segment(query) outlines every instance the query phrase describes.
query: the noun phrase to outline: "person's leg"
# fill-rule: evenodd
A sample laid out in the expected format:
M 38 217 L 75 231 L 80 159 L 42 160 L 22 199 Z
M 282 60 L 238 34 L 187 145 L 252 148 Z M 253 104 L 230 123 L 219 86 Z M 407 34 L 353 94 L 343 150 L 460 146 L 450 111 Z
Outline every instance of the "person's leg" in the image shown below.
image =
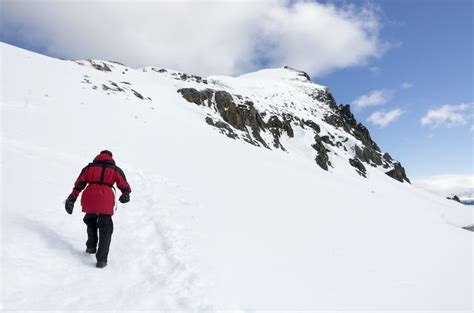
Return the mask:
M 112 233 L 113 233 L 113 223 L 111 215 L 99 214 L 98 220 L 99 236 L 99 243 L 98 250 L 96 256 L 98 262 L 107 262 Z
M 83 221 L 87 225 L 87 229 L 88 239 L 86 243 L 87 248 L 86 252 L 91 253 L 95 253 L 97 248 L 98 238 L 98 233 L 97 235 L 98 227 L 98 216 L 97 214 L 93 214 L 87 213 L 84 217 Z

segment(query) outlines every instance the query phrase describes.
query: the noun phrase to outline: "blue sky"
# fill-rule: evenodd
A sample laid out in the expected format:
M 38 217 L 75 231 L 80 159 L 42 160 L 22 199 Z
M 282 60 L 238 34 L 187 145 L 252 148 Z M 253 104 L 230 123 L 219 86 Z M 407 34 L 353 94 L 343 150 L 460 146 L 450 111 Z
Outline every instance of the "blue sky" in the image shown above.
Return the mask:
M 261 68 L 288 65 L 307 71 L 317 83 L 330 87 L 338 103 L 351 103 L 356 118 L 367 126 L 378 144 L 402 162 L 410 177 L 445 174 L 469 174 L 473 173 L 473 32 L 473 0 L 323 1 L 316 2 L 278 1 L 227 4 L 207 2 L 180 3 L 124 2 L 110 4 L 98 1 L 77 2 L 29 1 L 3 1 L 0 40 L 21 47 L 52 56 L 71 59 L 93 58 L 119 61 L 132 66 L 157 65 L 199 74 L 221 74 L 236 75 Z M 420 122 L 425 116 L 425 126 Z
M 372 135 L 381 147 L 389 151 L 405 165 L 409 175 L 415 176 L 445 174 L 473 173 L 473 134 L 471 130 L 472 120 L 463 125 L 449 127 L 441 126 L 435 128 L 420 125 L 420 118 L 426 114 L 427 110 L 448 104 L 473 103 L 473 1 L 442 1 L 438 0 L 426 1 L 377 1 L 383 13 L 381 37 L 395 46 L 391 48 L 381 57 L 370 62 L 368 66 L 354 67 L 334 72 L 316 79 L 323 84 L 330 86 L 338 102 L 350 103 L 359 96 L 372 90 L 387 89 L 394 90 L 393 98 L 381 107 L 373 107 L 362 110 L 354 110 L 356 118 L 368 125 Z M 384 128 L 367 123 L 368 116 L 374 111 L 380 109 L 389 110 L 396 107 L 402 107 L 406 112 L 396 121 Z M 414 87 L 407 89 L 399 88 L 403 82 L 410 82 Z M 472 108 L 463 113 L 467 115 L 473 114 Z M 377 71 L 371 72 L 370 67 L 375 67 Z

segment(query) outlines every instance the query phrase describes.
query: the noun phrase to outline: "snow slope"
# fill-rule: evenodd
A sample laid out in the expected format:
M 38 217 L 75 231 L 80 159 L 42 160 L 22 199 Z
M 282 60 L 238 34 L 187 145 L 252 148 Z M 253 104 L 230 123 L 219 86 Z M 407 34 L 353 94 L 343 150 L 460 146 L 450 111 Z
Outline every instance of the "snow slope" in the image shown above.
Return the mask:
M 332 149 L 330 171 L 325 171 L 314 164 L 314 150 L 308 146 L 313 137 L 296 126 L 294 138 L 280 138 L 286 150 L 261 148 L 239 140 L 231 140 L 203 121 L 212 113 L 208 108 L 188 103 L 177 90 L 186 87 L 198 88 L 200 84 L 192 79 L 180 80 L 173 71 L 159 72 L 150 68 L 133 69 L 114 63 L 57 60 L 1 43 L 2 62 L 1 101 L 2 123 L 2 160 L 1 253 L 2 310 L 174 310 L 191 311 L 240 310 L 420 310 L 471 311 L 473 298 L 473 233 L 460 228 L 473 223 L 471 208 L 435 196 L 389 177 L 378 167 L 367 166 L 367 178 L 362 178 L 347 162 L 348 155 Z M 131 202 L 117 208 L 108 268 L 96 270 L 93 256 L 84 254 L 86 234 L 78 202 L 71 217 L 64 212 L 63 203 L 81 169 L 101 150 L 112 150 L 119 166 L 123 168 L 132 187 Z M 286 69 L 252 73 L 236 78 L 215 76 L 207 78 L 210 84 L 260 99 L 254 106 L 263 111 L 288 110 L 306 112 L 301 88 L 307 88 Z M 267 98 L 283 89 L 295 103 L 287 107 Z M 105 64 L 113 69 L 109 72 L 96 69 Z M 315 84 L 310 88 L 324 88 Z

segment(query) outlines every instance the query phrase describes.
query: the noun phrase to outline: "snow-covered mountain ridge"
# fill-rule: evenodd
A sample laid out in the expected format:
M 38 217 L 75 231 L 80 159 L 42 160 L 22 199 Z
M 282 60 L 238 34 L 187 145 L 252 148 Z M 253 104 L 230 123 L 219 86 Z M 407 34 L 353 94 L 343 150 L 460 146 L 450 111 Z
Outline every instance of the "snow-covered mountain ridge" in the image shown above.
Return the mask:
M 116 311 L 243 312 L 263 310 L 282 311 L 388 311 L 472 311 L 472 270 L 473 232 L 464 227 L 474 224 L 471 207 L 426 192 L 412 185 L 391 179 L 382 152 L 367 157 L 372 166 L 362 160 L 364 148 L 371 145 L 343 107 L 329 105 L 330 99 L 313 99 L 312 94 L 327 94 L 325 88 L 310 82 L 300 72 L 284 69 L 265 70 L 235 78 L 219 76 L 203 78 L 173 71 L 148 68 L 134 69 L 112 62 L 58 60 L 1 43 L 1 95 L 2 129 L 0 234 L 1 238 L 0 311 Z M 104 270 L 95 269 L 95 257 L 85 254 L 86 231 L 78 199 L 72 215 L 65 213 L 64 202 L 82 168 L 102 149 L 111 150 L 118 165 L 123 169 L 132 188 L 130 204 L 119 204 L 113 217 L 114 229 L 108 265 Z M 355 144 L 362 150 L 360 161 L 366 170 L 364 179 L 348 161 L 356 157 Z M 327 172 L 314 159 L 327 154 Z M 315 151 L 316 135 L 322 142 Z M 372 159 L 381 157 L 381 166 Z M 235 141 L 225 135 L 236 134 Z
M 351 112 L 349 105 L 338 105 L 328 88 L 314 83 L 305 72 L 287 67 L 275 69 L 267 69 L 237 77 L 213 76 L 207 78 L 155 67 L 137 69 L 143 72 L 168 78 L 176 85 L 182 88 L 176 90 L 189 102 L 207 108 L 205 121 L 230 138 L 243 140 L 256 146 L 287 151 L 283 142 L 289 142 L 296 136 L 305 142 L 309 154 L 321 168 L 327 171 L 333 167 L 333 158 L 342 158 L 364 178 L 367 174 L 366 166 L 371 166 L 385 172 L 389 176 L 401 182 L 409 182 L 403 167 L 387 153 L 382 154 L 377 144 L 373 141 L 367 128 L 356 120 Z M 140 86 L 133 85 L 126 81 L 116 82 L 111 80 L 91 82 L 86 74 L 82 83 L 90 84 L 92 89 L 112 95 L 123 93 L 136 96 L 140 99 L 152 101 L 151 98 L 138 92 Z M 78 64 L 91 67 L 99 71 L 126 74 L 130 69 L 119 63 L 95 60 L 77 61 Z

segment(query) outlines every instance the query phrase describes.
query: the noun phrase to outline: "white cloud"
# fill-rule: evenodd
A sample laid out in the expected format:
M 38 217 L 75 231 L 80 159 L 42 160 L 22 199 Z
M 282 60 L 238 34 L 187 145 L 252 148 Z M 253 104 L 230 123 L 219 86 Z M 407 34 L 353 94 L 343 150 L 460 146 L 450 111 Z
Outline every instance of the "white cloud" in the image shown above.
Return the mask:
M 408 82 L 403 82 L 400 87 L 402 89 L 409 89 L 413 87 L 414 85 L 412 83 Z
M 388 112 L 380 111 L 375 112 L 370 115 L 367 120 L 370 122 L 383 128 L 387 126 L 391 123 L 397 120 L 401 115 L 405 113 L 406 112 L 400 109 L 395 109 Z
M 379 36 L 380 25 L 378 9 L 372 6 L 339 6 L 314 2 L 273 1 L 207 2 L 190 1 L 184 2 L 134 1 L 2 1 L 1 29 L 6 37 L 25 42 L 30 46 L 37 47 L 51 55 L 65 58 L 78 59 L 92 58 L 114 60 L 133 66 L 155 65 L 200 74 L 237 74 L 262 67 L 276 67 L 286 65 L 302 69 L 313 75 L 319 75 L 344 67 L 365 64 L 371 58 L 380 56 L 387 45 L 381 42 Z
M 391 90 L 387 90 L 383 89 L 381 90 L 374 90 L 365 95 L 363 95 L 354 100 L 353 103 L 356 107 L 357 108 L 363 108 L 371 106 L 375 106 L 384 104 L 390 100 L 393 96 L 393 91 Z
M 374 74 L 378 74 L 380 72 L 380 68 L 376 66 L 371 66 L 370 68 L 369 66 L 369 71 L 373 73 Z
M 428 125 L 434 128 L 441 126 L 444 126 L 449 128 L 465 124 L 472 116 L 472 111 L 474 107 L 474 103 L 469 104 L 449 105 L 444 105 L 435 109 L 430 110 L 419 120 L 424 127 Z M 465 113 L 470 109 L 471 113 Z
M 470 174 L 464 175 L 438 175 L 434 176 L 422 177 L 412 179 L 412 183 L 416 186 L 423 189 L 441 196 L 444 197 L 455 194 L 462 196 L 466 196 L 468 192 L 474 195 L 474 175 Z

